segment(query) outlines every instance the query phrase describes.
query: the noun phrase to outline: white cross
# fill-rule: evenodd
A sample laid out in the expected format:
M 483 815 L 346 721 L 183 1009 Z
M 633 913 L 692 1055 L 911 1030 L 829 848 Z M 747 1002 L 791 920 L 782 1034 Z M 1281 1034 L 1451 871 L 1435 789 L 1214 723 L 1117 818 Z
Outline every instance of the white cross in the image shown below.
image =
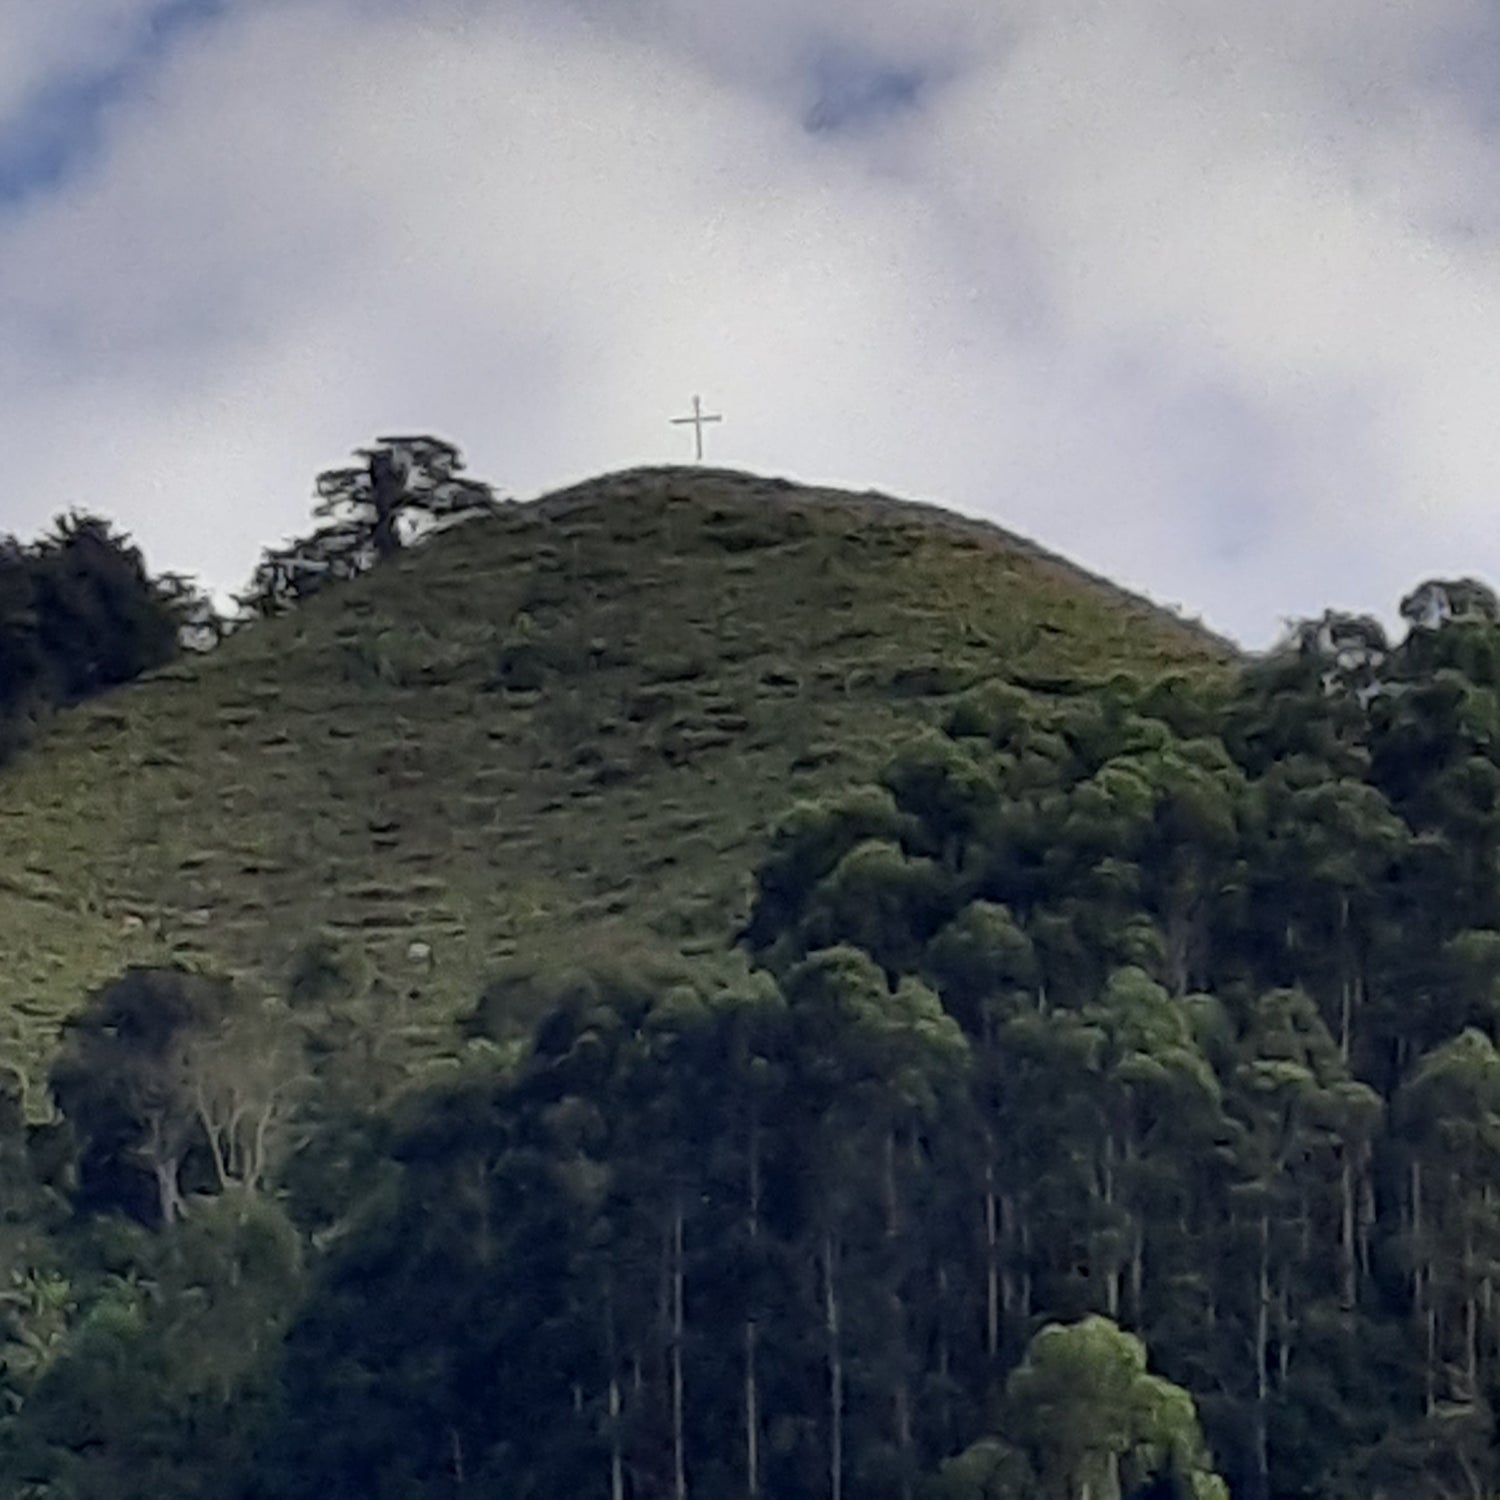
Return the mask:
M 724 418 L 718 414 L 706 414 L 702 411 L 700 397 L 696 395 L 693 398 L 693 415 L 679 418 L 671 419 L 672 425 L 693 425 L 695 429 L 695 459 L 701 463 L 703 456 L 703 425 L 721 422 Z

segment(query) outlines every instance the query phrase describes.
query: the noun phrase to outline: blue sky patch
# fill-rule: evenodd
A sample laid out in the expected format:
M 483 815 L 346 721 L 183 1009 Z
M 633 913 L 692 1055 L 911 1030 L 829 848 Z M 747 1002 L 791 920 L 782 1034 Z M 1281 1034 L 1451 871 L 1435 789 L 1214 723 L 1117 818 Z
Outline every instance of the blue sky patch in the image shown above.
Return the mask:
M 143 20 L 129 50 L 105 68 L 55 76 L 41 84 L 12 116 L 0 123 L 0 209 L 15 206 L 60 186 L 76 167 L 87 161 L 99 147 L 103 115 L 110 105 L 128 94 L 184 31 L 223 12 L 228 0 L 165 0 Z
M 916 108 L 933 80 L 930 70 L 921 65 L 873 58 L 842 49 L 831 49 L 817 58 L 813 70 L 816 98 L 804 117 L 805 127 L 814 134 L 862 129 Z

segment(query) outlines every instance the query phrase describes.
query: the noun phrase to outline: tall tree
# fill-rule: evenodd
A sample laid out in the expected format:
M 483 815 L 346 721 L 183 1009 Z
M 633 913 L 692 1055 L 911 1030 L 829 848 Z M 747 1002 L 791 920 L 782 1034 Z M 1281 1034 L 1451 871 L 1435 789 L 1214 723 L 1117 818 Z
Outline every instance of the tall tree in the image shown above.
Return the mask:
M 490 510 L 495 502 L 491 486 L 462 475 L 465 466 L 457 448 L 434 436 L 379 437 L 373 447 L 356 450 L 362 464 L 323 471 L 315 481 L 319 501 L 314 512 L 366 541 L 378 560 L 386 560 L 423 531 Z

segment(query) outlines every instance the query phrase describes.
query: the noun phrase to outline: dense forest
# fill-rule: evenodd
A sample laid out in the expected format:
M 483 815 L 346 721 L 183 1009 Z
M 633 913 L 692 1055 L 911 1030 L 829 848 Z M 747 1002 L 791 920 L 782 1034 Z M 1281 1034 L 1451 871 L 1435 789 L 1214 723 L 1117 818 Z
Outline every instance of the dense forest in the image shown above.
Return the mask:
M 1325 1500 L 1490 1497 L 1500 1486 L 1500 627 L 1495 596 L 1469 580 L 1424 585 L 1403 602 L 1399 643 L 1372 620 L 1329 613 L 1230 673 L 1173 672 L 1051 685 L 992 676 L 934 696 L 932 722 L 889 743 L 879 775 L 788 808 L 746 882 L 754 894 L 728 964 L 599 957 L 500 972 L 471 999 L 449 1061 L 408 1067 L 347 945 L 310 937 L 273 997 L 192 967 L 132 967 L 80 1001 L 41 1081 L 16 1071 L 0 1095 L 0 1495 L 68 1500 L 452 1496 L 882 1500 Z

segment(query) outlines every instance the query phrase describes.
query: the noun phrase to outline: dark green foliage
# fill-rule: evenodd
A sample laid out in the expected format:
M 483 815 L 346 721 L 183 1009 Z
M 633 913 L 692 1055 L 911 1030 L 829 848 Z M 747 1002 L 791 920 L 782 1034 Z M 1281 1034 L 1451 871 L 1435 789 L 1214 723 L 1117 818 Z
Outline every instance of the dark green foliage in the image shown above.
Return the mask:
M 68 1022 L 51 1075 L 52 1092 L 79 1145 L 77 1203 L 81 1212 L 122 1211 L 145 1222 L 169 1226 L 183 1215 L 187 1191 L 257 1190 L 266 1178 L 280 1106 L 297 1071 L 285 1029 L 270 1013 L 249 1005 L 228 981 L 176 969 L 137 968 L 96 992 L 82 1011 Z
M 295 1232 L 274 1202 L 237 1192 L 198 1206 L 193 1215 L 155 1236 L 114 1225 L 82 1245 L 67 1323 L 39 1376 L 30 1385 L 18 1419 L 0 1426 L 0 1494 L 90 1500 L 204 1500 L 253 1494 L 251 1463 L 271 1408 L 274 1374 L 286 1323 L 297 1306 L 302 1252 Z
M 1413 631 L 1395 645 L 1371 621 L 1324 615 L 1226 687 L 1120 672 L 1065 692 L 989 680 L 934 708 L 925 729 L 884 740 L 878 772 L 797 803 L 751 872 L 741 955 L 632 964 L 621 940 L 503 966 L 441 1050 L 409 1020 L 435 956 L 419 941 L 400 985 L 371 962 L 360 934 L 441 890 L 441 846 L 410 871 L 335 888 L 364 905 L 282 967 L 290 1017 L 184 972 L 136 971 L 96 994 L 66 1035 L 53 1078 L 63 1124 L 30 1128 L 0 1109 L 0 1175 L 18 1207 L 0 1225 L 9 1258 L 0 1482 L 61 1496 L 447 1497 L 457 1495 L 868 1500 L 1211 1500 L 1229 1489 L 1247 1500 L 1474 1500 L 1500 1484 L 1495 1405 L 1500 1382 L 1500 623 L 1475 587 L 1442 584 L 1411 606 Z M 761 669 L 729 692 L 694 651 L 620 649 L 661 681 L 595 711 L 596 634 L 514 612 L 474 647 L 475 674 L 539 726 L 534 757 L 592 784 L 637 705 L 683 782 L 709 751 L 695 736 L 742 734 Z M 261 1114 L 285 1145 L 252 1163 L 239 1105 L 277 1097 L 254 1060 L 289 1026 L 313 1056 L 319 1086 Z M 647 882 L 714 826 L 686 797 L 658 808 L 663 835 L 626 866 Z M 425 747 L 401 732 L 369 750 L 387 782 L 428 775 Z M 377 639 L 398 677 L 440 670 L 433 643 Z M 741 561 L 807 540 L 795 529 L 713 539 Z M 506 683 L 498 651 L 539 643 L 537 684 Z M 718 912 L 682 897 L 683 936 L 717 932 Z M 389 839 L 401 809 L 364 809 L 366 835 Z M 920 540 L 903 534 L 870 554 L 917 555 Z M 546 574 L 571 567 L 569 546 L 548 544 Z
M 490 511 L 496 504 L 491 486 L 463 476 L 464 463 L 456 447 L 432 436 L 379 438 L 373 448 L 357 450 L 361 465 L 325 471 L 317 476 L 315 516 L 324 522 L 312 534 L 278 548 L 265 549 L 245 592 L 237 598 L 242 608 L 257 616 L 283 614 L 330 585 L 357 577 L 433 530 Z
M 125 683 L 172 660 L 185 634 L 199 647 L 216 620 L 210 605 L 189 583 L 174 575 L 151 579 L 139 551 L 104 519 L 74 512 L 56 519 L 53 530 L 29 546 L 0 535 L 0 761 L 21 744 L 29 721 L 46 706 L 72 704 Z

